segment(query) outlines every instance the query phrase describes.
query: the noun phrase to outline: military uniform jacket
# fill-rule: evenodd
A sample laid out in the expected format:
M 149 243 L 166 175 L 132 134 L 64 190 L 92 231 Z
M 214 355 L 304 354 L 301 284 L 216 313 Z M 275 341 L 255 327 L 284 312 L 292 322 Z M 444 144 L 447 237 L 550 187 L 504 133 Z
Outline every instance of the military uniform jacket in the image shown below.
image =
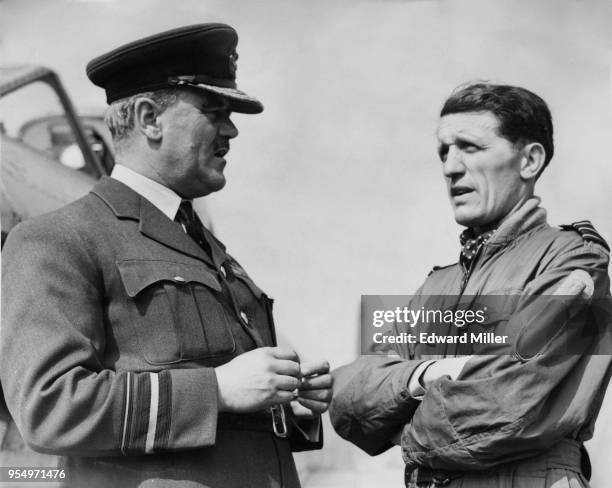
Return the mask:
M 83 199 L 50 214 L 21 223 L 10 234 L 3 251 L 1 373 L 7 404 L 26 442 L 37 451 L 61 455 L 70 481 L 79 486 L 146 486 L 153 480 L 164 480 L 163 486 L 299 486 L 288 440 L 275 437 L 265 420 L 251 419 L 240 427 L 235 415 L 218 414 L 215 367 L 255 347 L 275 345 L 270 299 L 254 283 L 217 240 L 212 243 L 212 257 L 147 200 L 118 181 L 105 178 Z
M 514 344 L 526 344 L 542 330 L 548 330 L 543 347 L 531 354 L 504 354 L 476 357 L 470 361 L 456 382 L 443 377 L 431 383 L 421 402 L 410 396 L 407 386 L 411 373 L 427 357 L 420 348 L 400 350 L 402 359 L 389 359 L 385 357 L 364 357 L 335 371 L 335 394 L 330 411 L 333 424 L 339 434 L 371 454 L 377 454 L 391 447 L 390 438 L 403 428 L 401 439 L 403 457 L 409 470 L 422 466 L 435 469 L 468 471 L 485 469 L 545 452 L 563 439 L 589 440 L 612 371 L 610 355 L 567 354 L 565 339 L 557 341 L 551 331 L 557 323 L 547 323 L 546 314 L 532 320 L 527 309 L 532 297 L 553 294 L 564 278 L 577 268 L 586 271 L 594 281 L 594 299 L 609 300 L 608 251 L 603 240 L 585 238 L 578 232 L 550 227 L 546 222 L 546 211 L 539 206 L 539 199 L 535 198 L 528 201 L 497 230 L 483 248 L 466 276 L 459 263 L 433 271 L 418 291 L 415 300 L 430 295 L 494 295 L 507 297 L 503 312 L 508 318 L 508 331 L 521 324 L 520 332 L 514 329 Z M 582 332 L 579 327 L 572 332 L 579 338 Z M 608 335 L 602 339 L 610 340 L 608 320 Z

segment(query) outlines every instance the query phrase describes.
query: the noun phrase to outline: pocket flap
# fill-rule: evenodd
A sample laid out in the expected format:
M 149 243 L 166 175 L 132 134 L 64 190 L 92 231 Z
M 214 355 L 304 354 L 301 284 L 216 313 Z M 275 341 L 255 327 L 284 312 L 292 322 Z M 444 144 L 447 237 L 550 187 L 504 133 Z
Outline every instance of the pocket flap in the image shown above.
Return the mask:
M 128 295 L 133 298 L 146 288 L 154 283 L 164 281 L 172 282 L 181 285 L 189 283 L 199 283 L 220 292 L 221 287 L 216 277 L 205 268 L 195 265 L 168 261 L 154 260 L 125 260 L 116 262 L 121 278 Z

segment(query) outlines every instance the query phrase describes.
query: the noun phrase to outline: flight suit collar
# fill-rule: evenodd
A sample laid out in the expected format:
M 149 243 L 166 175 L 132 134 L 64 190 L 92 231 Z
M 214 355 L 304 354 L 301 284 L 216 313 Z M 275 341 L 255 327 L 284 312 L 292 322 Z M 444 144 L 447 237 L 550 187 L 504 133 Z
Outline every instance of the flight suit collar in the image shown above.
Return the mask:
M 535 196 L 529 199 L 506 220 L 499 227 L 491 236 L 486 245 L 488 248 L 502 247 L 507 245 L 521 235 L 526 233 L 535 228 L 546 224 L 547 218 L 546 210 L 540 206 L 541 199 Z
M 219 267 L 180 227 L 177 223 L 171 220 L 149 201 L 124 184 L 111 178 L 103 177 L 97 185 L 92 189 L 92 193 L 96 195 L 105 202 L 118 218 L 126 218 L 139 221 L 139 231 L 144 235 L 160 243 L 177 251 L 199 259 L 215 267 Z M 213 251 L 214 261 L 221 260 L 220 250 Z

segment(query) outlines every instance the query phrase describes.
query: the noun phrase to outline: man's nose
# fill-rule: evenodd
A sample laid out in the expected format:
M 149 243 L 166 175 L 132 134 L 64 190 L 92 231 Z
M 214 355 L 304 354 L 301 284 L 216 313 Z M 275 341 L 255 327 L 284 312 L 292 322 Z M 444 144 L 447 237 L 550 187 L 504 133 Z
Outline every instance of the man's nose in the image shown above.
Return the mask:
M 219 134 L 230 139 L 238 136 L 239 132 L 237 128 L 232 121 L 228 115 L 222 120 L 219 129 Z
M 443 173 L 445 177 L 451 177 L 465 173 L 465 166 L 463 162 L 462 156 L 462 152 L 455 146 L 450 146 L 446 155 L 446 159 L 443 164 Z

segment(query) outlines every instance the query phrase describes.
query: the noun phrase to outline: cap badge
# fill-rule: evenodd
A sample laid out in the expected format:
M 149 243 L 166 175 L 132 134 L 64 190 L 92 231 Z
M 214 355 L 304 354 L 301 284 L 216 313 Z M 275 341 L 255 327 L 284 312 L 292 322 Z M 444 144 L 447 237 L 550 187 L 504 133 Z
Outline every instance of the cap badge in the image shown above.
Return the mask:
M 193 75 L 185 75 L 183 76 L 172 76 L 168 77 L 168 84 L 173 85 L 179 86 L 184 85 L 195 84 L 197 81 L 197 76 Z

